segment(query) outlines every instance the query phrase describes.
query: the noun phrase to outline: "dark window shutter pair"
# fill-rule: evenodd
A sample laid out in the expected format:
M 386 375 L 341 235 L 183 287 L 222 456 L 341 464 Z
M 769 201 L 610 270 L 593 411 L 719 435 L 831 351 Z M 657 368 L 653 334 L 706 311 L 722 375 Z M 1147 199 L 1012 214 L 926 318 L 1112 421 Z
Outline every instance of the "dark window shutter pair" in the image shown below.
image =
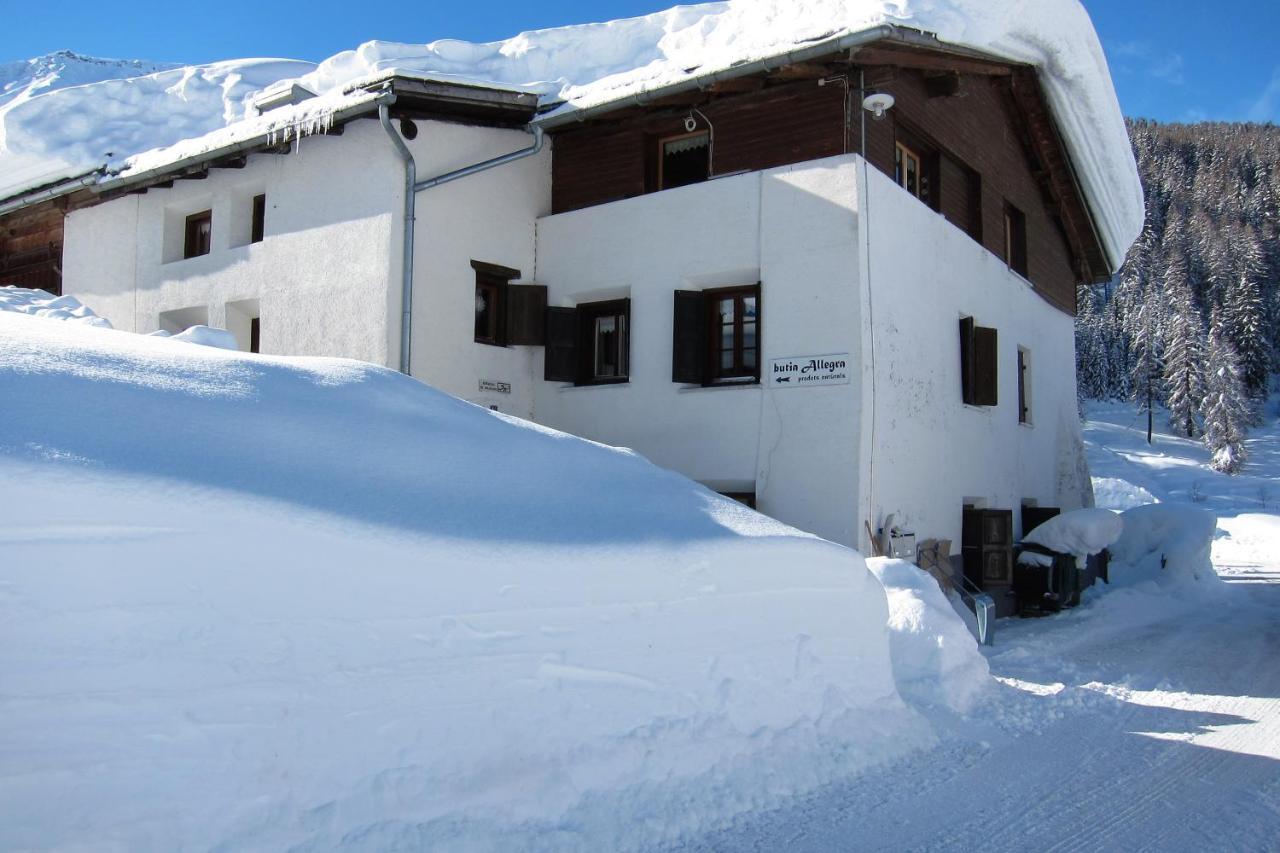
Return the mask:
M 708 343 L 707 338 L 708 324 L 707 301 L 702 291 L 674 291 L 674 316 L 672 380 L 678 383 L 701 384 L 707 380 Z
M 997 330 L 990 328 L 976 326 L 971 316 L 960 319 L 962 401 L 967 404 L 982 406 L 996 406 L 998 402 L 998 345 Z
M 578 381 L 577 358 L 578 319 L 576 309 L 561 307 L 545 307 L 545 318 L 544 380 L 548 381 L 573 382 Z

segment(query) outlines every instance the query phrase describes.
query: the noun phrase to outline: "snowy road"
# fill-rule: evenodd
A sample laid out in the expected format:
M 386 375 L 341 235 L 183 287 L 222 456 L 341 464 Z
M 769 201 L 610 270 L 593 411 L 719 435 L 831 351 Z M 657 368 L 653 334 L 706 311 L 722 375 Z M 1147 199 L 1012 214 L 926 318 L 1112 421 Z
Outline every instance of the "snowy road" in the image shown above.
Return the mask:
M 1096 606 L 1050 620 L 1007 620 L 989 659 L 1002 687 L 986 718 L 954 723 L 942 747 L 895 768 L 827 789 L 783 809 L 754 816 L 685 850 L 827 851 L 838 850 L 1280 850 L 1280 564 L 1218 567 L 1230 583 L 1218 602 L 1173 601 L 1155 614 L 1116 593 Z

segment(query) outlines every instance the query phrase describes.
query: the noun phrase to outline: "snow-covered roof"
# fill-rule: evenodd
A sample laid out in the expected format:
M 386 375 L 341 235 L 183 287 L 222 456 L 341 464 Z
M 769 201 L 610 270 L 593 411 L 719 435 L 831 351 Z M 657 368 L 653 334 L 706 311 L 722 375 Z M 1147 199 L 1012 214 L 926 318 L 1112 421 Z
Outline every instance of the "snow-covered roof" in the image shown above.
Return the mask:
M 642 94 L 889 25 L 932 33 L 943 43 L 1036 67 L 1109 256 L 1116 263 L 1140 232 L 1144 218 L 1141 186 L 1106 60 L 1090 19 L 1078 0 L 1030 4 L 1017 0 L 732 0 L 673 8 L 641 17 L 526 32 L 498 42 L 474 43 L 445 38 L 425 45 L 372 41 L 314 64 L 280 60 L 237 60 L 43 91 L 28 90 L 0 104 L 0 199 L 34 185 L 29 176 L 42 163 L 73 170 L 109 163 L 123 173 L 178 161 L 218 141 L 259 133 L 258 123 L 305 133 L 327 106 L 348 107 L 355 83 L 394 73 L 434 80 L 536 93 L 550 110 L 547 121 Z M 265 89 L 296 83 L 321 97 L 258 116 L 251 104 Z M 229 135 L 176 144 L 234 127 Z

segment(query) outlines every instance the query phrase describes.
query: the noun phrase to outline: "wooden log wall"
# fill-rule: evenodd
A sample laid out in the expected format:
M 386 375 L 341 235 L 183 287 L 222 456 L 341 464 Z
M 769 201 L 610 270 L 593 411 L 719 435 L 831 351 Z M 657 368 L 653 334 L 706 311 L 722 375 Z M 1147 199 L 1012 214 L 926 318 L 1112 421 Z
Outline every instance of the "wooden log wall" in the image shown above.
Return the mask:
M 0 220 L 0 285 L 12 285 L 45 290 L 55 295 L 61 295 L 61 259 L 62 255 L 64 207 L 56 202 L 46 202 L 8 215 Z

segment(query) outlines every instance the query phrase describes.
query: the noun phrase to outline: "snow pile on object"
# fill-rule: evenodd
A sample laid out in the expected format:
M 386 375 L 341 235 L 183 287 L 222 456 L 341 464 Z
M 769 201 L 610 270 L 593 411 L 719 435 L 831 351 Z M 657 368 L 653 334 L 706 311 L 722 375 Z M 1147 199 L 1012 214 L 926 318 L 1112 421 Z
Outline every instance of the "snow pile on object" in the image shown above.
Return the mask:
M 1123 513 L 1123 534 L 1110 548 L 1112 558 L 1110 577 L 1112 584 L 1129 585 L 1146 581 L 1177 582 L 1190 580 L 1218 581 L 1210 557 L 1217 521 L 1213 513 L 1196 507 L 1170 504 L 1152 504 L 1134 508 Z
M 1087 556 L 1099 553 L 1121 537 L 1124 523 L 1120 515 L 1107 509 L 1086 508 L 1063 513 L 1047 520 L 1023 537 L 1023 543 L 1036 545 L 1058 553 L 1075 555 L 1082 563 Z
M 314 65 L 276 60 L 240 60 L 168 71 L 130 81 L 114 81 L 51 92 L 0 112 L 5 151 L 90 167 L 100 165 L 107 150 L 119 157 L 202 135 L 252 116 L 249 106 L 255 94 L 291 80 L 322 96 L 341 97 L 359 83 L 393 70 L 431 78 L 537 92 L 548 102 L 563 101 L 562 112 L 595 106 L 890 24 L 936 33 L 941 41 L 1037 66 L 1110 253 L 1118 261 L 1142 229 L 1143 199 L 1136 167 L 1105 59 L 1090 19 L 1078 0 L 1030 6 L 1017 0 L 734 0 L 671 9 L 636 18 L 527 32 L 485 45 L 444 38 L 421 46 L 373 40 Z M 0 166 L 0 194 L 18 185 Z
M 889 607 L 889 638 L 894 674 L 900 692 L 908 701 L 929 707 L 947 707 L 962 713 L 970 712 L 990 685 L 988 662 L 978 649 L 975 639 L 933 577 L 907 561 L 888 558 L 866 559 L 868 568 L 883 584 Z
M 858 554 L 780 525 L 627 451 L 594 444 L 467 404 L 389 370 L 346 360 L 253 356 L 0 313 L 0 482 L 7 484 L 0 524 L 0 683 L 9 698 L 0 735 L 6 782 L 0 849 L 627 849 L 666 843 L 936 741 L 927 721 L 902 703 L 893 683 L 884 594 Z
M 226 330 L 211 327 L 204 325 L 195 325 L 188 328 L 179 333 L 167 336 L 172 340 L 228 350 L 238 350 L 238 345 L 233 334 Z
M 1095 498 L 1095 506 L 1102 509 L 1121 511 L 1148 504 L 1159 502 L 1147 489 L 1123 479 L 1114 477 L 1093 477 L 1092 482 Z
M 0 312 L 7 312 L 31 315 L 47 319 L 69 321 L 85 325 L 106 328 L 113 328 L 108 320 L 99 316 L 73 296 L 67 295 L 56 297 L 44 290 L 23 288 L 15 286 L 0 286 Z

